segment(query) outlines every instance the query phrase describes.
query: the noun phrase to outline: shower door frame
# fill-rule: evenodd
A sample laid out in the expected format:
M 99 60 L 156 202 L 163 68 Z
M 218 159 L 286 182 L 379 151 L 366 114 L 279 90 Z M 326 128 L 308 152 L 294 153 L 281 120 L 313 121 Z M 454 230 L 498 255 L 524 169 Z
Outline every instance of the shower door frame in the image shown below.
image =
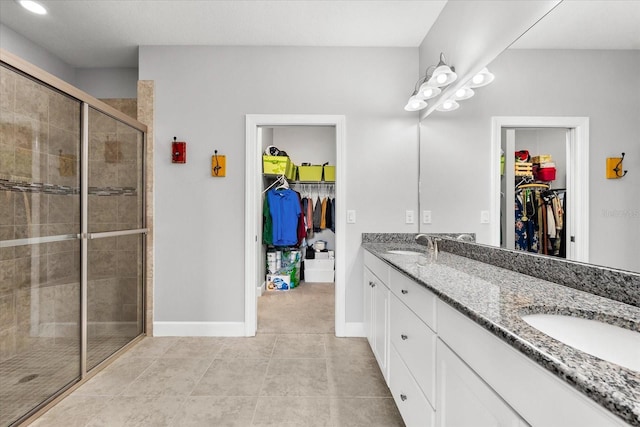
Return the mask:
M 147 180 L 146 167 L 150 159 L 147 159 L 147 126 L 105 103 L 0 47 L 0 63 L 42 84 L 60 92 L 80 102 L 81 137 L 80 142 L 80 197 L 81 209 L 80 232 L 73 240 L 79 239 L 81 245 L 80 254 L 80 371 L 76 380 L 64 387 L 18 419 L 17 424 L 33 421 L 115 360 L 121 354 L 140 340 L 146 335 L 147 327 L 146 317 L 147 279 L 150 273 L 147 269 L 147 239 L 150 231 L 147 227 L 148 220 L 147 207 Z M 148 236 L 142 240 L 141 255 L 142 268 L 140 310 L 141 332 L 127 343 L 91 369 L 87 371 L 88 319 L 88 241 L 94 239 L 123 236 L 134 234 Z M 143 133 L 141 152 L 142 157 L 141 172 L 141 190 L 143 194 L 141 208 L 142 228 L 92 233 L 88 232 L 88 196 L 89 192 L 88 179 L 89 130 L 88 125 L 89 107 L 94 109 Z M 42 243 L 59 240 L 57 235 L 44 237 L 21 239 L 25 243 Z M 12 246 L 18 241 L 9 241 L 8 246 Z M 65 240 L 71 240 L 72 234 Z

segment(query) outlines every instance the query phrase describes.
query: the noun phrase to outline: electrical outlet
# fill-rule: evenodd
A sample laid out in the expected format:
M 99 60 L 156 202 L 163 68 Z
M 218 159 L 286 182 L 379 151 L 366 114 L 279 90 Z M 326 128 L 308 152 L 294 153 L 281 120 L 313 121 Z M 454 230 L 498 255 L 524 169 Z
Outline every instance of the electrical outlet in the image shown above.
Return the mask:
M 412 210 L 407 210 L 405 214 L 405 220 L 406 224 L 413 224 L 414 222 L 414 211 Z
M 356 211 L 354 210 L 348 210 L 347 213 L 347 223 L 353 224 L 356 223 Z
M 429 210 L 424 210 L 423 213 L 423 217 L 422 222 L 425 224 L 431 224 L 432 220 L 431 219 L 431 211 Z
M 480 219 L 480 223 L 486 224 L 490 223 L 490 218 L 489 211 L 484 210 L 482 211 L 481 212 Z

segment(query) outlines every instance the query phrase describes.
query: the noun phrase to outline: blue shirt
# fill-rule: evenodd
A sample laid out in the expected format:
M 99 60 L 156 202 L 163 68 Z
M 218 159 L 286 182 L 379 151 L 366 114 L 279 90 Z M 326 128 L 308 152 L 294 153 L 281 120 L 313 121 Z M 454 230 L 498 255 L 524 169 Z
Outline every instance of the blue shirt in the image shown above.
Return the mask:
M 272 232 L 273 234 L 273 246 L 294 246 L 298 244 L 297 228 L 299 215 L 301 214 L 300 203 L 297 193 L 290 189 L 283 189 L 279 190 L 273 189 L 266 192 L 273 224 Z

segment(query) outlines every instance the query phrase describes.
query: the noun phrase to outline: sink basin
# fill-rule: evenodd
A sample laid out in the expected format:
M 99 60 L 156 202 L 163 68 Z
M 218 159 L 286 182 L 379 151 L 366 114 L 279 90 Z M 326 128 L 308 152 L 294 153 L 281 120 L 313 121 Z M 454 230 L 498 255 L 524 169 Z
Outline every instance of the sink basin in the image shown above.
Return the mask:
M 563 343 L 604 360 L 614 363 L 632 370 L 640 372 L 640 332 L 637 332 L 599 321 L 564 315 L 550 314 L 532 314 L 522 316 L 523 320 L 535 328 Z
M 386 252 L 391 254 L 406 255 L 422 255 L 422 253 L 421 252 L 406 250 L 389 250 Z

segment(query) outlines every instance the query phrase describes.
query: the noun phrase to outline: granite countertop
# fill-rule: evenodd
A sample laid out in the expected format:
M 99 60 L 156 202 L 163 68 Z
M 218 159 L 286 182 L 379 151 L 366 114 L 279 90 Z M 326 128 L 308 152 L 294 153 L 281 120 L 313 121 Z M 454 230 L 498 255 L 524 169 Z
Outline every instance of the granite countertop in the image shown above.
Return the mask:
M 522 320 L 521 315 L 530 313 L 569 314 L 585 318 L 601 320 L 640 332 L 640 308 L 617 301 L 447 252 L 439 251 L 436 261 L 428 258 L 426 265 L 418 265 L 418 256 L 390 254 L 386 251 L 396 249 L 426 252 L 425 247 L 408 241 L 400 242 L 385 241 L 381 243 L 363 242 L 363 248 L 434 292 L 441 300 L 449 304 L 542 366 L 633 426 L 640 426 L 640 373 L 602 360 L 560 342 L 542 333 Z

